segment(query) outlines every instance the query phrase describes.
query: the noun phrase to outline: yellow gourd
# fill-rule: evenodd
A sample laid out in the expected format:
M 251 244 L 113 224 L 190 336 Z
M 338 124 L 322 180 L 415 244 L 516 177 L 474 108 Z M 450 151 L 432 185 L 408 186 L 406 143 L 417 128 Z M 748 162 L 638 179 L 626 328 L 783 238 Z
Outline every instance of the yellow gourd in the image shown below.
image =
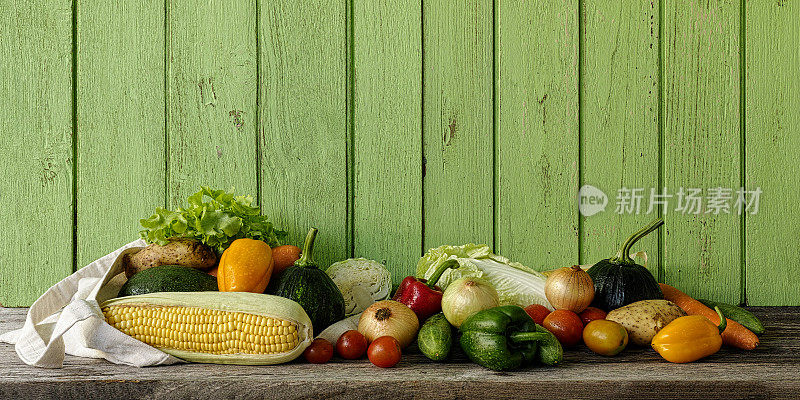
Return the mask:
M 658 332 L 651 342 L 651 346 L 666 360 L 675 363 L 688 363 L 714 354 L 721 348 L 722 342 L 721 333 L 725 330 L 727 323 L 718 307 L 714 307 L 722 322 L 717 326 L 704 316 L 698 315 L 691 315 L 678 318 L 674 320 Z
M 220 292 L 244 292 L 263 293 L 268 285 L 274 266 L 271 249 L 267 243 L 259 240 L 243 238 L 235 240 L 223 253 L 217 270 L 218 288 Z

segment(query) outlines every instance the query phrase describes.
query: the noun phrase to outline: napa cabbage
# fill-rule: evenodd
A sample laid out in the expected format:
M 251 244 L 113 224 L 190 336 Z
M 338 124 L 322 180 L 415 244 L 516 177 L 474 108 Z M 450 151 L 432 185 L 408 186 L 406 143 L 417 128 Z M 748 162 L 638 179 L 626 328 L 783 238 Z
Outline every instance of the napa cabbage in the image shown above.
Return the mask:
M 437 283 L 442 289 L 446 289 L 449 284 L 462 277 L 479 277 L 484 279 L 494 286 L 498 293 L 501 305 L 513 304 L 523 307 L 533 304 L 540 304 L 553 309 L 545 296 L 545 285 L 546 277 L 542 274 L 517 262 L 513 262 L 506 258 L 492 253 L 488 245 L 478 245 L 469 243 L 461 246 L 443 246 L 431 249 L 420 259 L 417 265 L 416 274 L 418 278 L 429 278 L 440 264 L 451 259 L 458 261 L 459 267 L 446 270 Z

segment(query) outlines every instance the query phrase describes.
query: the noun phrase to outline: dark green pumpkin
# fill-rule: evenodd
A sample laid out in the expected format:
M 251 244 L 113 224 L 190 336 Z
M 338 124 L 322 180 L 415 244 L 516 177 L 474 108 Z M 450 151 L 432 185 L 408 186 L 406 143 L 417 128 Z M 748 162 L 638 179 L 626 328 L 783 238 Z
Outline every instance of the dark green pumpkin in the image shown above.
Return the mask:
M 280 276 L 275 294 L 295 301 L 301 305 L 311 319 L 314 333 L 319 333 L 335 322 L 345 318 L 345 306 L 343 296 L 337 286 L 325 272 L 317 267 L 312 258 L 313 245 L 318 230 L 312 227 L 308 234 L 300 257 L 293 266 L 284 271 Z
M 626 240 L 615 257 L 598 262 L 587 271 L 594 282 L 595 295 L 592 305 L 601 309 L 609 311 L 640 300 L 663 299 L 663 294 L 656 280 L 650 272 L 644 267 L 635 263 L 629 255 L 631 247 L 640 239 L 664 224 L 663 219 L 658 218 Z

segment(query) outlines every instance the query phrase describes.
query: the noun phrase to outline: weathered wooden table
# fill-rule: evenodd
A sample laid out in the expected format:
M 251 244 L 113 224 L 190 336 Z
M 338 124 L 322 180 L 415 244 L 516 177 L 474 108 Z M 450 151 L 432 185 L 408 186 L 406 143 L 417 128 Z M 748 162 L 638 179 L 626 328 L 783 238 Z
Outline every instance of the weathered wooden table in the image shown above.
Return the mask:
M 751 308 L 768 326 L 759 348 L 749 352 L 727 349 L 699 362 L 677 365 L 663 361 L 654 351 L 647 349 L 630 349 L 616 357 L 598 357 L 583 346 L 566 352 L 563 365 L 554 368 L 534 367 L 515 372 L 497 373 L 467 362 L 462 355 L 447 363 L 432 363 L 419 354 L 407 354 L 396 368 L 382 369 L 372 366 L 367 360 L 347 361 L 339 360 L 323 365 L 312 365 L 299 361 L 279 366 L 253 367 L 192 364 L 145 368 L 118 366 L 102 360 L 85 359 L 68 356 L 63 369 L 41 369 L 28 366 L 19 361 L 12 346 L 0 343 L 0 399 L 31 398 L 67 399 L 180 398 L 425 398 L 429 399 L 464 398 L 599 398 L 726 398 L 800 398 L 800 307 L 790 308 Z M 26 309 L 0 308 L 0 334 L 23 325 Z

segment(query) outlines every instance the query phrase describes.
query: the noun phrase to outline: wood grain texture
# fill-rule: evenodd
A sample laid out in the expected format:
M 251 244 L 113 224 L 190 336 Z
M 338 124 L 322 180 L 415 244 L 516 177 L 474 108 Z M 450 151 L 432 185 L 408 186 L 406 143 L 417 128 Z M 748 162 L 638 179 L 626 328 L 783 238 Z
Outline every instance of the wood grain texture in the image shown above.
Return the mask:
M 746 19 L 746 150 L 746 186 L 749 191 L 759 188 L 763 191 L 757 214 L 746 214 L 746 292 L 749 305 L 800 305 L 798 250 L 795 239 L 800 235 L 800 223 L 796 205 L 796 188 L 800 186 L 800 169 L 797 152 L 800 147 L 800 52 L 796 38 L 800 37 L 800 5 L 797 1 L 755 2 L 747 2 Z M 776 266 L 780 266 L 780 272 L 776 274 Z
M 0 171 L 0 221 L 7 233 L 0 243 L 0 303 L 10 306 L 28 305 L 50 286 L 72 272 L 73 254 L 73 177 L 72 56 L 72 10 L 70 2 L 29 1 L 31 2 L 0 2 L 0 110 L 0 122 L 3 132 L 0 142 L 0 153 L 6 158 Z
M 262 210 L 271 217 L 276 225 L 290 233 L 288 242 L 300 246 L 309 228 L 315 226 L 321 231 L 315 247 L 315 260 L 323 267 L 348 257 L 350 245 L 347 241 L 347 166 L 346 41 L 346 2 L 341 0 L 330 0 L 316 3 L 260 1 L 260 102 L 261 178 Z
M 581 160 L 582 185 L 591 185 L 600 189 L 608 196 L 608 203 L 604 212 L 583 218 L 581 262 L 591 264 L 614 255 L 619 247 L 628 237 L 658 215 L 657 206 L 648 214 L 651 187 L 659 193 L 658 72 L 659 1 L 629 4 L 588 1 L 584 4 L 583 69 Z M 643 188 L 640 213 L 616 209 L 618 191 L 623 188 Z M 654 233 L 638 242 L 633 251 L 646 250 L 650 258 L 649 269 L 657 276 L 659 249 L 658 233 Z
M 255 0 L 212 0 L 201 3 L 170 1 L 168 8 L 168 132 L 168 157 L 167 186 L 168 206 L 175 207 L 185 204 L 188 196 L 198 191 L 202 185 L 223 189 L 236 188 L 236 193 L 255 197 L 257 193 L 256 171 L 257 163 L 255 114 L 256 110 L 256 57 Z
M 446 244 L 481 243 L 492 244 L 493 234 L 493 102 L 492 3 L 488 2 L 467 3 L 434 1 L 423 1 L 423 66 L 424 124 L 423 147 L 426 164 L 423 178 L 424 216 L 424 250 Z
M 611 398 L 716 399 L 748 398 L 759 399 L 795 398 L 800 386 L 800 362 L 796 356 L 800 348 L 800 308 L 756 308 L 751 310 L 764 322 L 767 330 L 759 347 L 752 351 L 724 348 L 715 355 L 693 363 L 677 365 L 666 362 L 650 349 L 630 348 L 614 358 L 596 355 L 583 346 L 565 352 L 563 364 L 557 367 L 533 367 L 511 372 L 494 372 L 468 362 L 464 354 L 455 353 L 447 363 L 434 363 L 410 348 L 396 367 L 388 369 L 375 368 L 366 359 L 350 361 L 335 358 L 328 364 L 314 365 L 299 361 L 282 365 L 258 367 L 192 364 L 145 368 L 118 366 L 105 361 L 67 356 L 64 369 L 43 369 L 27 366 L 17 359 L 12 346 L 0 343 L 0 395 L 4 398 L 170 398 L 387 398 L 408 399 L 421 397 L 440 399 L 471 398 L 531 398 L 554 399 L 568 398 L 607 399 Z M 0 309 L 0 333 L 23 325 L 25 309 Z M 537 382 L 535 390 L 531 389 L 531 381 Z
M 139 219 L 148 217 L 155 208 L 164 206 L 165 153 L 164 76 L 164 7 L 162 3 L 117 1 L 83 1 L 78 4 L 77 115 L 77 267 L 81 267 L 138 237 Z
M 704 189 L 702 207 L 699 214 L 685 214 L 672 210 L 666 217 L 664 244 L 664 280 L 692 296 L 715 299 L 722 302 L 738 303 L 740 282 L 740 219 L 736 212 L 715 214 L 707 205 L 710 188 L 720 187 L 735 191 L 740 186 L 739 53 L 739 2 L 692 1 L 687 4 L 664 3 L 664 86 L 663 179 L 670 193 L 676 194 L 680 187 Z
M 353 2 L 354 118 L 353 158 L 354 162 L 354 254 L 384 262 L 391 272 L 395 283 L 413 272 L 421 254 L 422 238 L 422 125 L 421 96 L 422 73 L 421 1 L 394 0 L 382 2 Z
M 495 241 L 500 254 L 539 270 L 549 269 L 578 262 L 578 213 L 576 206 L 578 187 L 578 15 L 575 3 L 556 1 L 538 2 L 502 1 L 495 10 L 496 52 L 495 58 L 497 75 L 495 85 L 497 106 L 496 157 L 496 203 Z

